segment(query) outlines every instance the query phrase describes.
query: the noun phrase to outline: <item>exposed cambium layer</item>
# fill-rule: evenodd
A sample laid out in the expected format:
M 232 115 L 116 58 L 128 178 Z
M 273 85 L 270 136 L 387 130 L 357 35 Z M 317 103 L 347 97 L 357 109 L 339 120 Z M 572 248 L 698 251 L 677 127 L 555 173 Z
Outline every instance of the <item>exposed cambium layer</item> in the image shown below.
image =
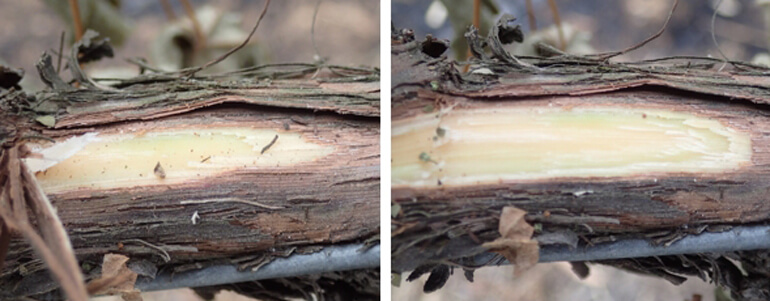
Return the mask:
M 298 133 L 279 132 L 271 129 L 256 129 L 241 127 L 163 130 L 128 134 L 107 134 L 91 133 L 54 144 L 41 145 L 33 151 L 43 155 L 44 159 L 25 159 L 32 170 L 37 172 L 37 177 L 47 193 L 84 187 L 96 189 L 104 189 L 133 186 L 182 183 L 189 180 L 200 179 L 236 169 L 252 169 L 282 167 L 315 160 L 331 153 L 334 147 L 308 142 Z M 263 154 L 262 151 L 276 136 L 280 137 Z M 159 175 L 154 169 L 159 162 L 164 176 Z
M 731 129 L 718 121 L 690 114 L 663 110 L 606 106 L 600 107 L 559 108 L 555 107 L 526 107 L 454 109 L 439 115 L 435 113 L 394 121 L 392 135 L 392 182 L 394 186 L 429 187 L 443 185 L 466 185 L 496 183 L 509 180 L 535 180 L 559 177 L 613 177 L 668 173 L 713 173 L 734 170 L 751 162 L 751 140 L 748 134 Z

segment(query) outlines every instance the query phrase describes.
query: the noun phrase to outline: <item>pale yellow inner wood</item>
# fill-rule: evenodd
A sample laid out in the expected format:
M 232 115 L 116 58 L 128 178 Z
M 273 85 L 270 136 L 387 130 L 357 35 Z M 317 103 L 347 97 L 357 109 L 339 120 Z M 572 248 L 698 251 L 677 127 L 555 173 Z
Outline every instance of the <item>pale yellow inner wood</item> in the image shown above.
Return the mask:
M 636 109 L 616 107 L 586 107 L 566 109 L 557 107 L 531 108 L 513 107 L 478 109 L 456 109 L 440 114 L 434 113 L 392 122 L 392 182 L 393 186 L 436 187 L 440 185 L 470 185 L 564 177 L 614 177 L 666 173 L 716 173 L 738 168 L 749 163 L 751 159 L 751 140 L 748 134 L 730 128 L 718 121 L 684 113 L 653 109 Z
M 150 185 L 163 185 L 180 183 L 195 179 L 201 179 L 237 169 L 248 170 L 290 166 L 315 160 L 331 153 L 334 147 L 310 142 L 297 133 L 279 132 L 272 129 L 237 128 L 179 129 L 131 133 L 127 134 L 106 134 L 92 133 L 51 144 L 44 144 L 33 147 L 33 151 L 42 154 L 43 158 L 25 159 L 27 164 L 34 172 L 47 193 L 83 188 L 102 189 Z M 166 176 L 161 177 L 153 171 L 159 162 Z M 262 154 L 261 150 L 272 141 L 276 134 L 280 136 L 273 145 Z

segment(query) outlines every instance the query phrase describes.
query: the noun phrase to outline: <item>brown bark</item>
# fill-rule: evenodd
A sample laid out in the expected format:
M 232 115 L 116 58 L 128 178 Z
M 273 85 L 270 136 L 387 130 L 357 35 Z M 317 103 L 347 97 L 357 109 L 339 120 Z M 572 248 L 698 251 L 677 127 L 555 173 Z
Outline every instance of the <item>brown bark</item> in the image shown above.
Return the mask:
M 276 132 L 275 138 L 256 142 L 255 155 L 279 155 L 282 138 L 295 135 L 305 142 L 331 151 L 311 160 L 257 167 L 246 163 L 210 173 L 173 180 L 174 167 L 153 162 L 134 162 L 147 167 L 139 184 L 89 189 L 89 183 L 46 188 L 46 170 L 37 174 L 68 233 L 87 279 L 97 277 L 102 257 L 109 253 L 125 254 L 133 260 L 145 260 L 160 268 L 180 271 L 212 262 L 237 262 L 239 258 L 265 254 L 262 261 L 242 264 L 242 268 L 249 268 L 293 252 L 314 252 L 327 245 L 369 241 L 377 237 L 379 230 L 379 87 L 376 81 L 322 75 L 314 79 L 291 79 L 268 82 L 218 82 L 205 78 L 194 81 L 166 78 L 129 82 L 119 91 L 57 89 L 39 93 L 33 103 L 24 104 L 24 94 L 12 94 L 3 100 L 4 115 L 18 121 L 12 124 L 4 124 L 2 140 L 45 147 L 49 142 L 19 138 L 33 134 L 52 138 L 59 143 L 83 134 L 96 132 L 102 136 L 130 134 L 135 138 L 166 131 L 241 128 Z M 0 277 L 0 299 L 41 294 L 56 288 L 39 259 L 33 256 L 28 243 L 14 237 Z M 27 121 L 42 116 L 53 116 L 56 122 L 46 127 Z M 130 167 L 129 166 L 102 166 L 106 171 Z M 17 117 L 11 108 L 21 109 L 22 114 Z M 158 148 L 157 152 L 180 150 Z
M 714 60 L 693 58 L 689 61 L 678 59 L 622 64 L 569 56 L 550 58 L 511 60 L 496 52 L 495 40 L 489 39 L 494 57 L 474 61 L 470 73 L 460 73 L 447 58 L 427 54 L 423 51 L 443 42 L 428 39 L 421 43 L 413 40 L 409 33 L 396 32 L 392 48 L 393 76 L 393 123 L 431 114 L 439 119 L 447 111 L 471 111 L 475 109 L 534 108 L 556 108 L 564 111 L 588 107 L 609 107 L 621 109 L 656 109 L 690 114 L 719 122 L 733 131 L 749 135 L 752 147 L 750 162 L 739 167 L 717 172 L 661 172 L 602 177 L 550 177 L 525 180 L 501 180 L 495 183 L 447 185 L 440 180 L 434 185 L 411 186 L 407 183 L 394 183 L 391 202 L 394 209 L 392 259 L 394 272 L 401 272 L 448 262 L 463 265 L 464 259 L 487 251 L 481 245 L 499 238 L 498 226 L 502 209 L 511 206 L 527 211 L 526 220 L 539 228 L 535 236 L 547 232 L 569 231 L 578 235 L 581 245 L 633 237 L 643 237 L 658 243 L 731 225 L 762 223 L 770 221 L 770 205 L 766 202 L 769 176 L 770 124 L 767 120 L 770 82 L 763 74 L 767 69 L 745 65 L 718 70 L 722 63 Z M 712 270 L 706 273 L 718 279 L 720 273 Z M 700 272 L 683 268 L 684 273 L 696 274 Z M 758 255 L 744 254 L 746 259 Z

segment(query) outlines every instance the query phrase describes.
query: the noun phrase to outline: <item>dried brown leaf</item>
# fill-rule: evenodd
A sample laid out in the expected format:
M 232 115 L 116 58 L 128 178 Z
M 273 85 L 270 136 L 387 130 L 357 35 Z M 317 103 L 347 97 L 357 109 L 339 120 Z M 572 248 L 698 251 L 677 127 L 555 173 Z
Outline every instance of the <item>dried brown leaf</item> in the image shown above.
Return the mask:
M 534 228 L 526 222 L 524 218 L 526 212 L 515 207 L 505 207 L 501 214 L 499 226 L 499 230 L 501 237 L 491 242 L 488 242 L 482 245 L 491 251 L 496 252 L 504 256 L 514 267 L 514 274 L 519 275 L 533 266 L 538 262 L 539 256 L 539 247 L 537 241 L 532 239 Z
M 498 230 L 503 237 L 508 238 L 516 238 L 523 237 L 530 238 L 534 233 L 534 228 L 527 223 L 524 218 L 526 214 L 526 211 L 513 207 L 505 207 L 502 211 Z
M 121 296 L 124 301 L 143 301 L 141 294 L 139 291 L 135 291 L 133 292 L 123 293 Z
M 88 293 L 93 295 L 98 294 L 107 294 L 107 291 L 130 280 L 131 274 L 120 274 L 108 277 L 103 275 L 103 276 L 97 279 L 91 281 L 86 285 Z
M 142 300 L 138 290 L 134 288 L 138 275 L 127 267 L 128 257 L 124 255 L 110 253 L 104 256 L 103 260 L 101 278 L 91 281 L 88 285 L 88 290 L 96 294 L 121 294 L 124 300 Z
M 103 259 L 102 270 L 102 277 L 111 277 L 122 273 L 127 269 L 126 265 L 129 259 L 127 256 L 119 254 L 114 254 L 110 253 L 105 255 Z

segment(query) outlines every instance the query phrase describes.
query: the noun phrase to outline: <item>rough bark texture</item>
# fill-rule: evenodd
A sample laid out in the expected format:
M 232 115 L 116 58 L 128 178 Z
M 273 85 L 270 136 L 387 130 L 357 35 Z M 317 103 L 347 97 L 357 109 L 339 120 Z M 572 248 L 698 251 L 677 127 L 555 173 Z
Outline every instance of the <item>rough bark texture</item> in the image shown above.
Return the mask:
M 3 93 L 0 142 L 25 143 L 21 136 L 40 135 L 59 141 L 88 132 L 110 133 L 235 126 L 300 134 L 304 139 L 334 149 L 330 154 L 316 160 L 286 167 L 238 168 L 216 175 L 182 183 L 107 189 L 65 189 L 48 194 L 67 230 L 86 277 L 96 278 L 103 255 L 109 253 L 126 254 L 132 261 L 148 263 L 164 270 L 182 271 L 202 267 L 210 263 L 233 262 L 245 269 L 261 265 L 278 256 L 321 250 L 324 245 L 376 241 L 379 233 L 379 85 L 376 72 L 358 69 L 343 76 L 324 73 L 313 79 L 301 75 L 314 72 L 312 65 L 301 70 L 278 66 L 271 69 L 273 79 L 290 74 L 297 79 L 220 81 L 207 77 L 187 79 L 176 76 L 144 76 L 119 83 L 116 90 L 87 86 L 77 90 L 63 84 L 44 57 L 41 61 L 41 74 L 53 89 L 28 96 L 21 92 Z M 22 238 L 12 240 L 0 281 L 0 299 L 25 296 L 59 296 L 43 265 Z M 338 274 L 321 275 L 302 282 L 314 288 L 313 281 L 328 289 L 356 287 L 353 293 L 376 298 L 379 284 L 369 280 L 379 274 L 374 269 L 360 272 L 343 286 Z M 43 125 L 30 121 L 41 116 L 52 116 L 56 122 Z M 311 290 L 307 288 L 282 295 L 288 297 Z M 146 245 L 138 240 L 160 247 L 168 256 Z M 201 217 L 194 225 L 190 220 L 195 211 Z M 270 295 L 270 290 L 262 288 L 261 293 Z M 257 202 L 249 204 L 237 200 Z
M 610 241 L 627 237 L 645 237 L 656 243 L 670 242 L 689 234 L 721 230 L 732 225 L 770 222 L 770 206 L 767 201 L 770 156 L 769 81 L 766 76 L 768 69 L 741 63 L 729 64 L 721 72 L 722 61 L 701 58 L 678 58 L 623 64 L 572 56 L 511 59 L 491 36 L 482 42 L 471 30 L 467 36 L 471 45 L 490 45 L 491 57 L 482 51 L 474 51 L 477 57 L 469 73 L 459 73 L 459 67 L 435 50 L 449 44 L 429 38 L 417 42 L 408 30 L 394 30 L 392 37 L 393 99 L 392 112 L 394 121 L 447 108 L 479 108 L 501 106 L 534 106 L 541 105 L 565 108 L 599 104 L 626 107 L 660 108 L 706 116 L 750 135 L 753 147 L 751 163 L 736 170 L 714 174 L 682 173 L 644 176 L 596 178 L 562 178 L 468 186 L 416 188 L 394 185 L 391 200 L 394 210 L 392 222 L 392 259 L 394 272 L 414 271 L 419 274 L 436 270 L 436 264 L 468 265 L 470 257 L 487 251 L 480 244 L 499 238 L 498 225 L 502 207 L 514 206 L 528 212 L 526 220 L 541 227 L 536 235 L 549 232 L 570 232 L 580 237 L 580 245 Z M 684 281 L 677 274 L 706 276 L 731 289 L 737 298 L 747 300 L 763 300 L 770 295 L 766 285 L 766 250 L 725 254 L 701 254 L 609 261 L 604 263 L 665 277 L 673 282 Z M 735 259 L 750 267 L 749 276 L 744 276 L 727 258 Z

